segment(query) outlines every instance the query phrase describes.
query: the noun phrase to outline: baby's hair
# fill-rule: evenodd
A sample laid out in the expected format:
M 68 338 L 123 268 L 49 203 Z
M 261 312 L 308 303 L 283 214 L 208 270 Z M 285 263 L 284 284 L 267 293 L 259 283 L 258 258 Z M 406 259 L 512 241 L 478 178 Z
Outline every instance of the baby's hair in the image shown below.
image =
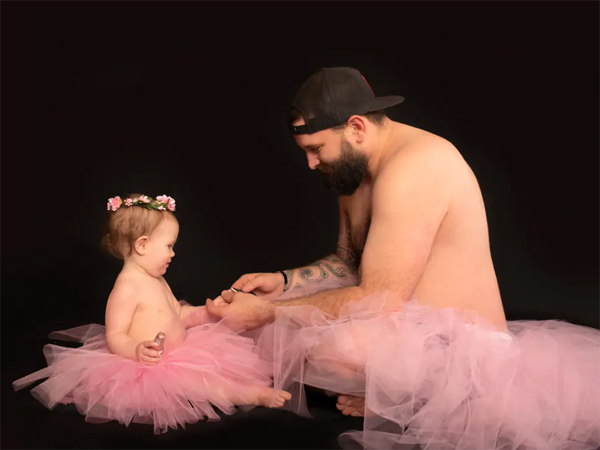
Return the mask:
M 108 212 L 107 233 L 102 240 L 102 247 L 113 256 L 119 259 L 124 259 L 134 253 L 135 240 L 143 236 L 150 236 L 153 232 L 168 215 L 176 219 L 174 214 L 168 209 L 159 210 L 155 208 L 150 208 L 142 206 L 135 206 L 135 202 L 134 205 L 126 207 L 118 207 Z M 151 203 L 155 205 L 157 201 L 151 197 L 140 194 L 133 194 L 125 198 L 130 199 L 138 199 L 143 197 Z M 120 197 L 115 197 L 121 202 Z

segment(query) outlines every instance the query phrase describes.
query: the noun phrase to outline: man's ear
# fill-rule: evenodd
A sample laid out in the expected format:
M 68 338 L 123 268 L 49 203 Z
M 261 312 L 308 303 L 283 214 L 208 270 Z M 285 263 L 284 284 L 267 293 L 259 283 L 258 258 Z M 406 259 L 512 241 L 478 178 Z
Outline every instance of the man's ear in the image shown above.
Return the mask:
M 142 256 L 146 254 L 149 241 L 149 240 L 148 236 L 141 236 L 135 241 L 134 248 L 136 252 Z
M 348 124 L 347 128 L 353 137 L 355 142 L 358 144 L 360 144 L 364 141 L 367 127 L 366 124 L 366 118 L 358 115 L 354 115 L 349 118 L 347 122 Z

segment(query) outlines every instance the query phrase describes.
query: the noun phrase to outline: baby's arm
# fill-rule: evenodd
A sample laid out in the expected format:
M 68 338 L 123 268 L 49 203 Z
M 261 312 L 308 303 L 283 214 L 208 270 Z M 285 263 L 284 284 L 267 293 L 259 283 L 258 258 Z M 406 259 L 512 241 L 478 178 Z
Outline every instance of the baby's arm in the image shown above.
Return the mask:
M 218 321 L 219 319 L 212 316 L 208 313 L 205 306 L 199 306 L 185 305 L 181 307 L 180 317 L 185 327 L 188 328 L 200 325 L 207 323 L 214 322 Z
M 176 309 L 179 313 L 180 318 L 185 328 L 189 328 L 212 322 L 218 322 L 220 319 L 208 313 L 205 306 L 194 306 L 187 304 L 181 305 L 181 303 L 177 301 L 169 285 L 163 277 L 161 277 L 161 281 L 170 292 Z
M 113 353 L 118 354 L 128 359 L 137 360 L 136 351 L 137 343 L 131 338 L 127 334 L 137 307 L 137 299 L 135 295 L 135 289 L 125 283 L 117 284 L 111 293 L 107 303 L 105 318 L 107 347 Z

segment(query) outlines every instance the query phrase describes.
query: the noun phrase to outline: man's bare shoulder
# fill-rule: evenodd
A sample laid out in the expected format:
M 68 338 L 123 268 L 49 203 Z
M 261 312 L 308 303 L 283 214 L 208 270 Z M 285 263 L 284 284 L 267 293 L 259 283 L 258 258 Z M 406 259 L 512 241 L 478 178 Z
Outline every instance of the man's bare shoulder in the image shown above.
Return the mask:
M 454 148 L 453 144 L 446 139 L 440 136 L 428 131 L 408 125 L 399 123 L 395 123 L 395 132 L 398 138 L 396 140 L 399 147 L 404 146 L 409 146 L 420 145 L 438 147 L 447 147 Z
M 400 131 L 404 133 L 397 141 L 396 145 L 390 152 L 381 170 L 380 175 L 382 181 L 391 181 L 398 177 L 413 180 L 423 180 L 426 174 L 428 179 L 435 177 L 441 180 L 451 181 L 456 174 L 466 164 L 459 151 L 451 142 L 437 135 L 415 128 L 406 126 Z

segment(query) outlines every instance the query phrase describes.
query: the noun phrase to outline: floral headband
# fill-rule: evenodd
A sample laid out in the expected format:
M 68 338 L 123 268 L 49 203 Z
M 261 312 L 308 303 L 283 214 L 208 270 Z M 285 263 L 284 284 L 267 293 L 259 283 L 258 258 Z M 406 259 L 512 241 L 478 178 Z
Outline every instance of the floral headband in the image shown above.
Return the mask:
M 167 195 L 158 196 L 156 200 L 152 200 L 147 196 L 143 195 L 137 198 L 128 198 L 124 201 L 118 196 L 108 199 L 107 210 L 117 211 L 123 203 L 126 207 L 133 206 L 139 206 L 155 210 L 162 211 L 166 210 L 175 211 L 175 200 Z

